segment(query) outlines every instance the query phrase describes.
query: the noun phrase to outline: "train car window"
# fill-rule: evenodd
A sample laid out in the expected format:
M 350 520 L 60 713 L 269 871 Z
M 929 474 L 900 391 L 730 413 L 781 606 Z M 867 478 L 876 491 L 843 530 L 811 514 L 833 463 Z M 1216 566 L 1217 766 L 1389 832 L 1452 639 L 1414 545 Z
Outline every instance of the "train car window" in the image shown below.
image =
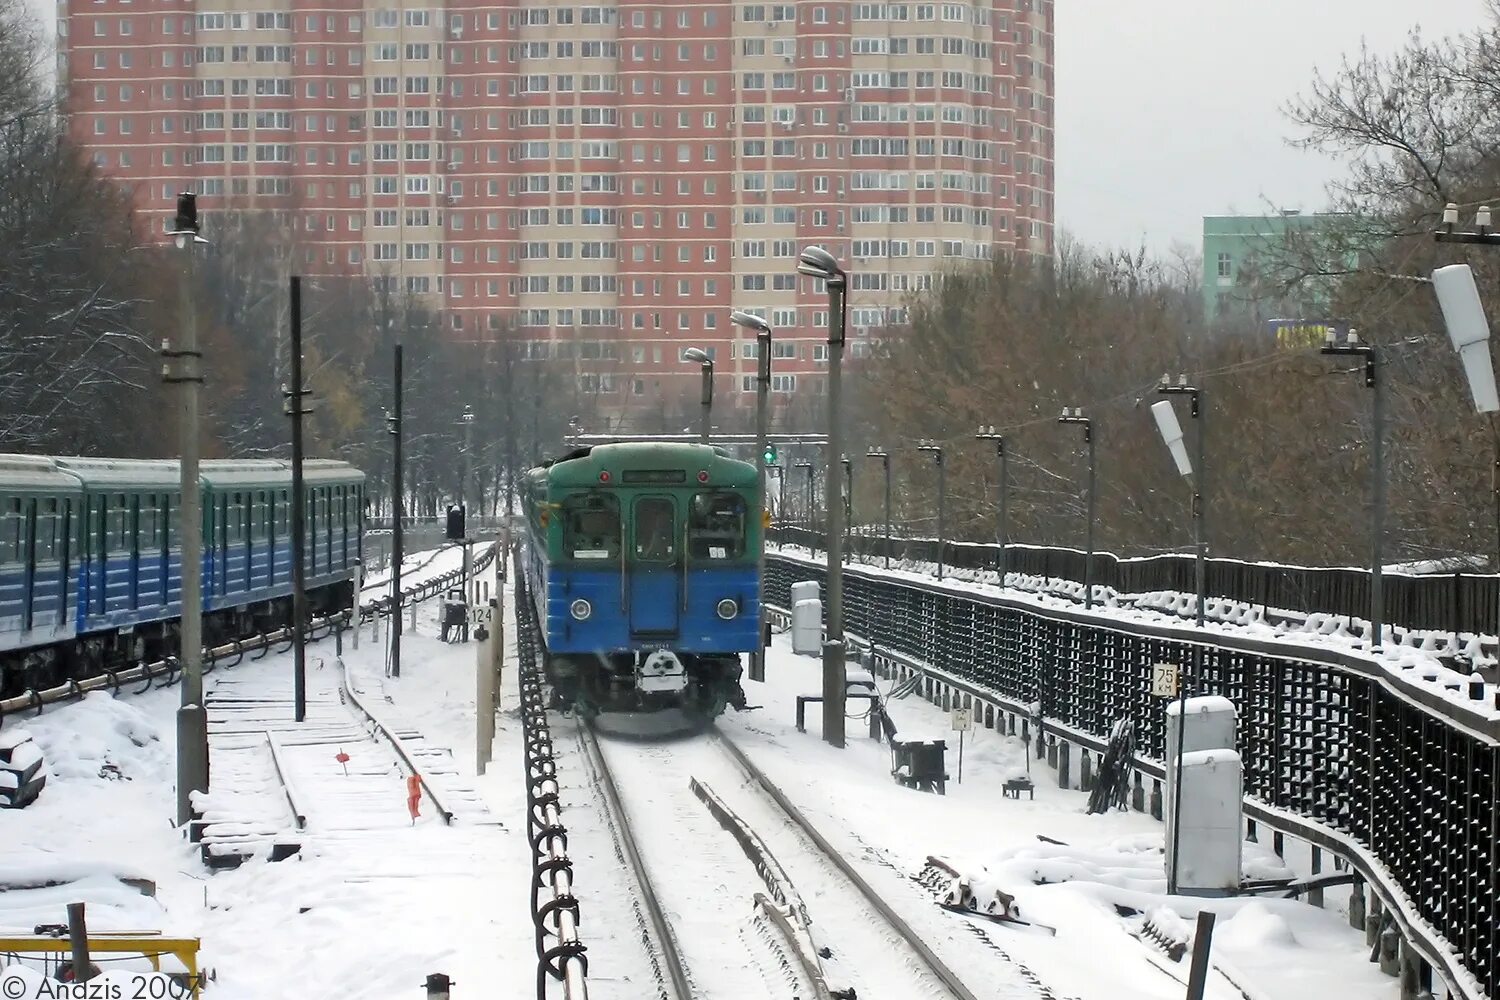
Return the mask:
M 251 539 L 256 540 L 264 540 L 267 536 L 267 525 L 266 490 L 253 492 L 253 504 L 251 510 Z
M 58 500 L 50 498 L 38 500 L 35 539 L 35 561 L 46 562 L 58 558 L 57 535 Z
M 22 557 L 21 535 L 22 531 L 21 500 L 17 497 L 6 497 L 3 502 L 3 508 L 0 508 L 0 563 L 13 563 L 20 562 Z
M 671 561 L 675 556 L 676 529 L 674 504 L 668 497 L 641 497 L 636 500 L 634 506 L 634 558 L 644 561 Z
M 607 561 L 618 559 L 621 545 L 621 529 L 618 501 L 615 496 L 599 493 L 572 496 L 564 501 L 564 547 L 568 557 L 576 560 Z
M 243 540 L 243 495 L 236 491 L 228 499 L 226 503 L 226 542 L 233 543 Z
M 746 539 L 746 502 L 740 494 L 726 492 L 696 493 L 690 507 L 688 533 L 690 557 L 695 560 L 716 561 L 738 559 L 744 554 Z
M 114 494 L 107 501 L 105 542 L 106 552 L 113 554 L 130 552 L 128 516 L 129 510 L 126 494 Z
M 290 509 L 289 490 L 278 491 L 276 508 L 277 512 L 276 529 L 278 536 L 286 537 L 290 535 L 289 521 L 290 515 Z
M 178 544 L 180 527 L 180 496 L 172 495 L 166 497 L 164 502 L 167 543 L 169 548 L 174 547 Z

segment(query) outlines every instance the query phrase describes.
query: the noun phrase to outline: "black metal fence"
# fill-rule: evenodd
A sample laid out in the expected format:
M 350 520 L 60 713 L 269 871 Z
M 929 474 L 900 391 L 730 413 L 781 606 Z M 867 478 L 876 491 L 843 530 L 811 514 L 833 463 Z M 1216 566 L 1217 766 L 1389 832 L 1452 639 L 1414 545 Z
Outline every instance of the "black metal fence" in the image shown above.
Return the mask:
M 938 668 L 1015 703 L 1040 702 L 1044 718 L 1103 739 L 1118 718 L 1133 720 L 1142 757 L 1164 757 L 1164 705 L 1150 695 L 1152 665 L 1165 662 L 1183 665 L 1190 690 L 1227 696 L 1237 707 L 1246 796 L 1331 830 L 1339 843 L 1364 848 L 1386 875 L 1392 904 L 1428 961 L 1460 978 L 1473 976 L 1486 996 L 1500 996 L 1500 812 L 1500 702 L 1492 687 L 1457 685 L 1451 691 L 1336 650 L 1224 636 L 1216 647 L 1192 641 L 1193 630 L 1114 621 L 1080 611 L 1048 610 L 947 585 L 885 578 L 877 568 L 850 568 L 844 576 L 846 630 L 876 645 Z M 766 601 L 787 607 L 791 583 L 801 580 L 824 582 L 824 568 L 815 561 L 774 554 L 767 557 Z
M 1209 598 L 1221 598 L 1259 607 L 1310 614 L 1320 613 L 1369 619 L 1371 574 L 1367 569 L 1287 566 L 1214 558 L 1206 562 L 1206 590 Z M 1495 635 L 1500 611 L 1500 579 L 1496 575 L 1468 573 L 1412 574 L 1387 572 L 1382 576 L 1385 624 L 1409 629 Z M 1092 582 L 1126 595 L 1164 591 L 1195 592 L 1193 556 L 1176 554 L 1127 559 L 1098 551 L 1093 555 Z M 1082 582 L 1087 555 L 1082 549 L 1014 544 L 1007 546 L 1007 572 Z M 937 562 L 936 539 L 891 538 L 888 550 L 885 537 L 860 533 L 851 537 L 853 553 L 863 561 L 883 559 Z M 957 569 L 994 570 L 998 563 L 998 545 L 948 541 L 944 547 L 944 564 Z M 784 525 L 770 532 L 772 542 L 823 549 L 824 533 Z

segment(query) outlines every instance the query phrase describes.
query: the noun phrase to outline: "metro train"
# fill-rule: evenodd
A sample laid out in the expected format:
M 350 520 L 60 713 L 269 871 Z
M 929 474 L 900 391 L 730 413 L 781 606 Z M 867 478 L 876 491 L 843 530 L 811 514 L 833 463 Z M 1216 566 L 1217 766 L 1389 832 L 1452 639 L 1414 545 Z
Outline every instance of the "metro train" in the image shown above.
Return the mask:
M 180 473 L 177 461 L 53 457 L 0 454 L 0 698 L 176 653 L 181 610 Z M 291 466 L 276 460 L 223 460 L 201 462 L 203 637 L 211 646 L 291 621 Z M 320 614 L 349 606 L 363 535 L 365 474 L 343 462 L 310 459 L 304 463 L 306 499 L 305 577 L 310 614 Z
M 670 443 L 621 443 L 582 448 L 528 472 L 524 491 L 523 569 L 543 636 L 545 672 L 557 706 L 573 706 L 586 715 L 679 708 L 699 718 L 714 719 L 729 705 L 744 709 L 740 654 L 757 650 L 761 632 L 757 566 L 763 542 L 762 500 L 755 467 L 705 445 Z

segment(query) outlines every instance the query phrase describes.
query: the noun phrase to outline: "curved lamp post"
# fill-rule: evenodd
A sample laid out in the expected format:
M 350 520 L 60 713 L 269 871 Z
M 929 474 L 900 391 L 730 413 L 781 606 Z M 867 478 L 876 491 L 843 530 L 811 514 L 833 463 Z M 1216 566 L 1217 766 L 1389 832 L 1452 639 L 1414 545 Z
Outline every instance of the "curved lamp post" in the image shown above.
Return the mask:
M 682 360 L 700 363 L 702 375 L 701 401 L 702 411 L 701 444 L 709 445 L 713 396 L 713 380 L 714 360 L 708 353 L 700 348 L 690 347 L 682 351 Z
M 829 298 L 828 446 L 826 468 L 825 503 L 827 507 L 827 638 L 823 650 L 823 732 L 825 741 L 838 748 L 845 745 L 846 676 L 843 637 L 842 525 L 843 507 L 840 495 L 838 460 L 841 455 L 841 364 L 844 347 L 847 315 L 847 274 L 827 250 L 815 246 L 806 248 L 800 254 L 796 273 L 823 281 Z
M 771 377 L 771 352 L 772 326 L 760 316 L 737 310 L 731 313 L 731 322 L 737 326 L 755 331 L 757 342 L 756 460 L 758 486 L 763 508 L 767 508 L 767 429 L 768 419 L 767 408 Z M 759 648 L 751 658 L 750 680 L 764 681 L 764 654 L 769 641 L 763 613 L 765 562 L 765 528 L 769 526 L 769 516 L 762 516 L 762 543 L 758 558 L 757 589 L 757 612 L 761 619 Z

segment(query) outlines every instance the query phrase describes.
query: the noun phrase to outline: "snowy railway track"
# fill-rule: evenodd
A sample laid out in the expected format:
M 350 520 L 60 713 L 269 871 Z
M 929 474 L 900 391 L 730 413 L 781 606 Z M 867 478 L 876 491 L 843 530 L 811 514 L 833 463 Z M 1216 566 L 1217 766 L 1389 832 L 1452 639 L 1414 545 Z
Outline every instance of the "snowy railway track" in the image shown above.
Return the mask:
M 977 994 L 935 953 L 923 937 L 806 818 L 728 737 L 718 732 L 671 743 L 639 744 L 601 738 L 581 724 L 578 733 L 609 814 L 621 855 L 641 888 L 640 901 L 657 954 L 659 996 L 666 1000 L 795 997 L 831 1000 L 856 994 L 861 1000 L 977 1000 Z M 995 970 L 984 997 L 1039 997 L 1035 984 L 1018 981 L 1008 970 Z M 939 919 L 927 927 L 949 935 L 952 927 Z

